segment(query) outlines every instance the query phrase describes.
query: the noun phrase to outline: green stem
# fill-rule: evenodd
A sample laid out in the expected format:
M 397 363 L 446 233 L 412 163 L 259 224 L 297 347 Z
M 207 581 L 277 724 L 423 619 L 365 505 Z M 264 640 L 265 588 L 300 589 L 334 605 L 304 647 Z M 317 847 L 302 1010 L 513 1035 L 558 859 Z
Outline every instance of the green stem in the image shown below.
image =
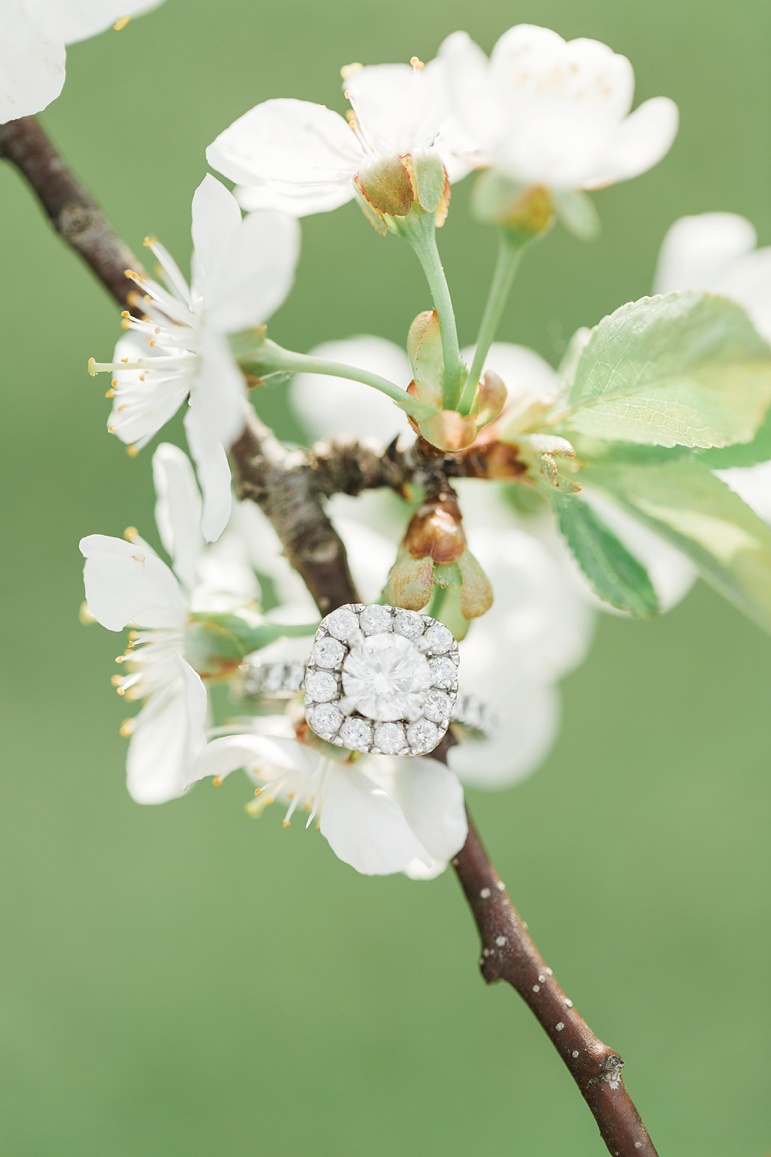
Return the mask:
M 390 397 L 401 410 L 419 421 L 431 416 L 436 412 L 433 408 L 416 400 L 402 388 L 381 376 L 361 368 L 284 349 L 270 340 L 266 340 L 260 345 L 258 353 L 243 357 L 239 361 L 242 371 L 261 377 L 277 372 L 290 374 L 304 372 L 352 380 L 368 386 Z
M 408 240 L 417 256 L 426 277 L 439 320 L 444 366 L 443 382 L 444 388 L 444 405 L 446 409 L 456 409 L 461 392 L 465 371 L 460 354 L 455 315 L 448 283 L 436 242 L 436 228 L 434 215 L 413 209 L 411 214 L 399 220 L 398 232 Z
M 502 230 L 497 261 L 488 297 L 478 333 L 473 361 L 458 406 L 460 414 L 468 414 L 473 403 L 477 387 L 488 352 L 497 332 L 522 254 L 529 238 L 508 230 Z

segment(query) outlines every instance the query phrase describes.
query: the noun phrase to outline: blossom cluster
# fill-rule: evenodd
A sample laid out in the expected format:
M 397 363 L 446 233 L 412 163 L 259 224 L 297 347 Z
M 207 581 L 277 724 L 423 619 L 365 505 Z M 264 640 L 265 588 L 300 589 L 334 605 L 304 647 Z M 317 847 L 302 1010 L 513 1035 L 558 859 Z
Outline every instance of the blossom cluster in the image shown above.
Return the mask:
M 677 132 L 677 107 L 666 97 L 653 98 L 632 111 L 634 77 L 630 61 L 594 40 L 568 41 L 544 28 L 520 24 L 502 35 L 489 57 L 463 32 L 452 33 L 431 60 L 343 68 L 347 115 L 298 99 L 266 99 L 223 130 L 206 152 L 209 165 L 236 187 L 205 175 L 192 200 L 192 270 L 188 279 L 158 239 L 145 240 L 158 272 L 125 271 L 133 286 L 112 360 L 89 360 L 89 372 L 110 374 L 108 430 L 137 453 L 182 409 L 190 457 L 166 442 L 153 451 L 157 531 L 171 566 L 132 527 L 123 540 L 95 534 L 82 539 L 88 613 L 110 631 L 132 628 L 115 689 L 142 707 L 121 729 L 128 738 L 127 789 L 141 803 L 163 803 L 242 768 L 253 785 L 252 815 L 274 801 L 316 823 L 338 857 L 361 872 L 428 878 L 442 871 L 463 845 L 467 831 L 462 785 L 506 788 L 539 767 L 559 730 L 559 682 L 589 651 L 598 608 L 643 615 L 675 606 L 700 570 L 755 616 L 771 616 L 765 587 L 770 468 L 761 451 L 731 457 L 732 446 L 753 446 L 771 400 L 766 339 L 771 340 L 771 250 L 757 250 L 751 224 L 728 212 L 681 219 L 664 238 L 651 306 L 635 302 L 634 335 L 656 326 L 649 348 L 662 351 L 664 369 L 634 350 L 623 311 L 574 338 L 558 371 L 530 349 L 495 339 L 502 308 L 522 252 L 557 220 L 588 237 L 596 219 L 585 191 L 636 177 L 664 158 Z M 302 704 L 301 673 L 252 698 L 244 692 L 244 671 L 303 670 L 320 618 L 312 599 L 286 560 L 274 529 L 254 503 L 234 499 L 230 462 L 250 422 L 249 387 L 289 378 L 291 403 L 309 439 L 370 438 L 424 458 L 412 489 L 329 500 L 328 513 L 345 544 L 352 573 L 364 602 L 445 623 L 458 641 L 463 692 L 485 702 L 494 726 L 475 729 L 458 717 L 441 757 L 334 744 L 314 732 Z M 268 337 L 266 324 L 291 292 L 300 254 L 300 218 L 354 201 L 377 231 L 408 242 L 425 272 L 432 305 L 414 320 L 405 347 L 369 334 L 335 339 L 304 353 L 281 348 Z M 64 46 L 160 2 L 101 4 L 98 20 L 84 4 L 12 0 L 9 11 L 24 50 L 12 66 L 0 57 L 0 119 L 28 115 L 54 99 L 63 82 Z M 435 235 L 449 212 L 451 185 L 474 174 L 473 213 L 501 233 L 501 257 L 476 343 L 462 350 Z M 694 522 L 645 488 L 662 453 L 674 447 L 677 493 L 693 486 Z M 728 405 L 704 369 L 706 332 L 727 335 L 707 354 L 742 385 Z M 366 674 L 379 697 L 411 675 L 387 656 Z M 235 692 L 238 713 L 223 720 L 210 687 L 219 681 Z M 453 485 L 437 486 L 428 465 L 447 454 L 454 461 Z M 748 547 L 720 537 L 733 519 L 744 526 Z M 698 536 L 715 485 L 711 546 Z M 332 637 L 321 666 L 344 650 Z M 16 67 L 27 52 L 36 68 Z

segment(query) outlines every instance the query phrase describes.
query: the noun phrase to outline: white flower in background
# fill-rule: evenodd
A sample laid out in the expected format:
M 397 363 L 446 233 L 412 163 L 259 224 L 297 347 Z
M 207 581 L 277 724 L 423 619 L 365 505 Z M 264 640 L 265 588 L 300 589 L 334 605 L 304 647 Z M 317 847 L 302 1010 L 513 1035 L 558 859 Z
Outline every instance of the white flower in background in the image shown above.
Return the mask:
M 192 209 L 193 260 L 190 286 L 169 253 L 153 238 L 146 242 L 161 266 L 166 286 L 132 272 L 131 276 L 142 292 L 142 321 L 125 312 L 123 325 L 130 333 L 117 344 L 114 363 L 89 362 L 90 373 L 109 372 L 114 376 L 108 394 L 114 401 L 107 428 L 125 442 L 140 450 L 189 398 L 185 429 L 204 495 L 202 530 L 208 542 L 217 538 L 228 521 L 231 508 L 230 472 L 225 453 L 243 430 L 245 415 L 245 381 L 228 347 L 227 335 L 264 323 L 285 299 L 292 284 L 299 251 L 298 223 L 284 214 L 266 211 L 243 218 L 233 195 L 216 179 L 208 175 L 194 193 Z
M 65 80 L 66 46 L 95 36 L 111 26 L 122 28 L 130 17 L 158 7 L 162 0 L 4 0 L 0 7 L 0 124 L 39 112 L 59 96 Z
M 257 785 L 258 797 L 251 809 L 256 814 L 275 799 L 286 805 L 285 826 L 296 812 L 307 813 L 306 827 L 315 821 L 337 856 L 363 874 L 380 875 L 402 872 L 416 879 L 437 876 L 466 841 L 467 825 L 462 789 L 457 777 L 442 764 L 428 758 L 402 758 L 367 754 L 346 762 L 328 757 L 296 740 L 286 715 L 255 719 L 252 730 L 213 739 L 200 754 L 193 780 L 214 776 L 218 781 L 234 770 L 244 768 Z
M 455 32 L 443 43 L 438 56 L 446 61 L 457 121 L 473 143 L 475 167 L 491 168 L 524 185 L 543 185 L 558 191 L 601 187 L 636 176 L 652 167 L 668 153 L 678 128 L 677 106 L 668 98 L 649 99 L 630 114 L 635 78 L 629 61 L 598 41 L 581 39 L 565 42 L 558 34 L 545 28 L 525 24 L 512 27 L 497 42 L 489 59 L 465 32 Z
M 725 212 L 710 212 L 681 218 L 668 229 L 660 251 L 655 277 L 654 292 L 663 293 L 693 289 L 710 291 L 733 299 L 745 308 L 761 335 L 771 342 L 771 247 L 757 248 L 757 232 L 748 220 L 736 214 Z M 771 461 L 748 467 L 738 467 L 715 472 L 766 521 L 771 523 Z
M 386 64 L 344 69 L 344 90 L 352 108 L 348 119 L 320 104 L 294 99 L 272 99 L 257 105 L 222 132 L 207 150 L 209 164 L 238 185 L 237 194 L 244 208 L 272 207 L 300 216 L 332 210 L 355 198 L 357 180 L 365 181 L 381 162 L 427 153 L 435 155 L 452 168 L 452 155 L 445 138 L 450 112 L 444 62 L 435 60 L 424 65 L 414 57 L 410 64 Z M 461 175 L 457 163 L 451 175 Z
M 736 214 L 725 212 L 710 212 L 681 218 L 672 225 L 665 236 L 659 255 L 654 283 L 654 292 L 658 294 L 691 289 L 711 291 L 732 298 L 746 309 L 760 333 L 771 342 L 771 247 L 757 248 L 757 232 L 748 220 Z
M 82 539 L 79 547 L 86 559 L 84 570 L 86 598 L 91 614 L 110 631 L 121 631 L 129 624 L 136 625 L 126 654 L 120 658 L 129 674 L 114 677 L 118 692 L 130 700 L 144 701 L 140 712 L 121 729 L 130 737 L 127 761 L 127 789 L 139 803 L 161 803 L 179 796 L 185 792 L 194 760 L 204 745 L 207 698 L 203 682 L 185 658 L 185 630 L 191 611 L 236 609 L 249 603 L 260 593 L 253 571 L 243 555 L 239 558 L 227 534 L 213 547 L 205 548 L 201 533 L 201 499 L 188 458 L 174 446 L 161 444 L 152 458 L 157 499 L 156 520 L 161 540 L 173 563 L 173 570 L 132 530 L 128 541 L 96 534 Z

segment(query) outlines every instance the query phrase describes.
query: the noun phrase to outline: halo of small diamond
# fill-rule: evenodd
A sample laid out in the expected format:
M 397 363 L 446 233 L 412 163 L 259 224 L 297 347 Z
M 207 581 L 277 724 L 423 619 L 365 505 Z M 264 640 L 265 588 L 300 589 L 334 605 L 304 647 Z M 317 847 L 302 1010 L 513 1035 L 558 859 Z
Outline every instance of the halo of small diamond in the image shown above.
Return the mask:
M 305 708 L 308 725 L 319 737 L 335 745 L 354 751 L 406 756 L 423 756 L 434 750 L 447 731 L 458 694 L 458 645 L 448 628 L 431 616 L 384 605 L 350 604 L 339 608 L 323 619 L 317 631 L 305 673 Z M 353 667 L 362 674 L 354 686 L 345 673 Z M 384 708 L 383 701 L 389 699 L 408 715 Z M 390 650 L 385 641 L 388 635 L 395 636 L 395 646 Z M 365 685 L 368 677 L 372 681 L 372 692 Z M 345 682 L 352 691 L 346 695 Z M 354 659 L 346 666 L 349 655 Z

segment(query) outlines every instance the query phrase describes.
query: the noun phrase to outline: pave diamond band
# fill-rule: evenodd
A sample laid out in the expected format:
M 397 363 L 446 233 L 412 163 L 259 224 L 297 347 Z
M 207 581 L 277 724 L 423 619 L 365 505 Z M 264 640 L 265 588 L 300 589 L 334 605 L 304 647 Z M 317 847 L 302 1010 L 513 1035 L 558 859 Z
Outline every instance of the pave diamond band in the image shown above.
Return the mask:
M 304 690 L 307 724 L 316 735 L 332 744 L 357 751 L 409 756 L 426 755 L 439 744 L 451 723 L 472 735 L 490 736 L 496 722 L 489 708 L 473 695 L 458 694 L 458 643 L 447 627 L 429 615 L 383 605 L 348 604 L 327 615 L 318 628 L 307 664 L 296 661 L 261 663 L 259 653 L 247 657 L 240 669 L 239 696 L 245 699 L 287 697 Z
M 304 689 L 305 664 L 299 661 L 261 663 L 258 652 L 246 657 L 239 669 L 238 696 L 241 700 L 287 699 Z M 479 697 L 461 692 L 451 712 L 450 723 L 462 727 L 464 731 L 484 737 L 491 737 L 496 724 L 496 718 L 489 705 Z

